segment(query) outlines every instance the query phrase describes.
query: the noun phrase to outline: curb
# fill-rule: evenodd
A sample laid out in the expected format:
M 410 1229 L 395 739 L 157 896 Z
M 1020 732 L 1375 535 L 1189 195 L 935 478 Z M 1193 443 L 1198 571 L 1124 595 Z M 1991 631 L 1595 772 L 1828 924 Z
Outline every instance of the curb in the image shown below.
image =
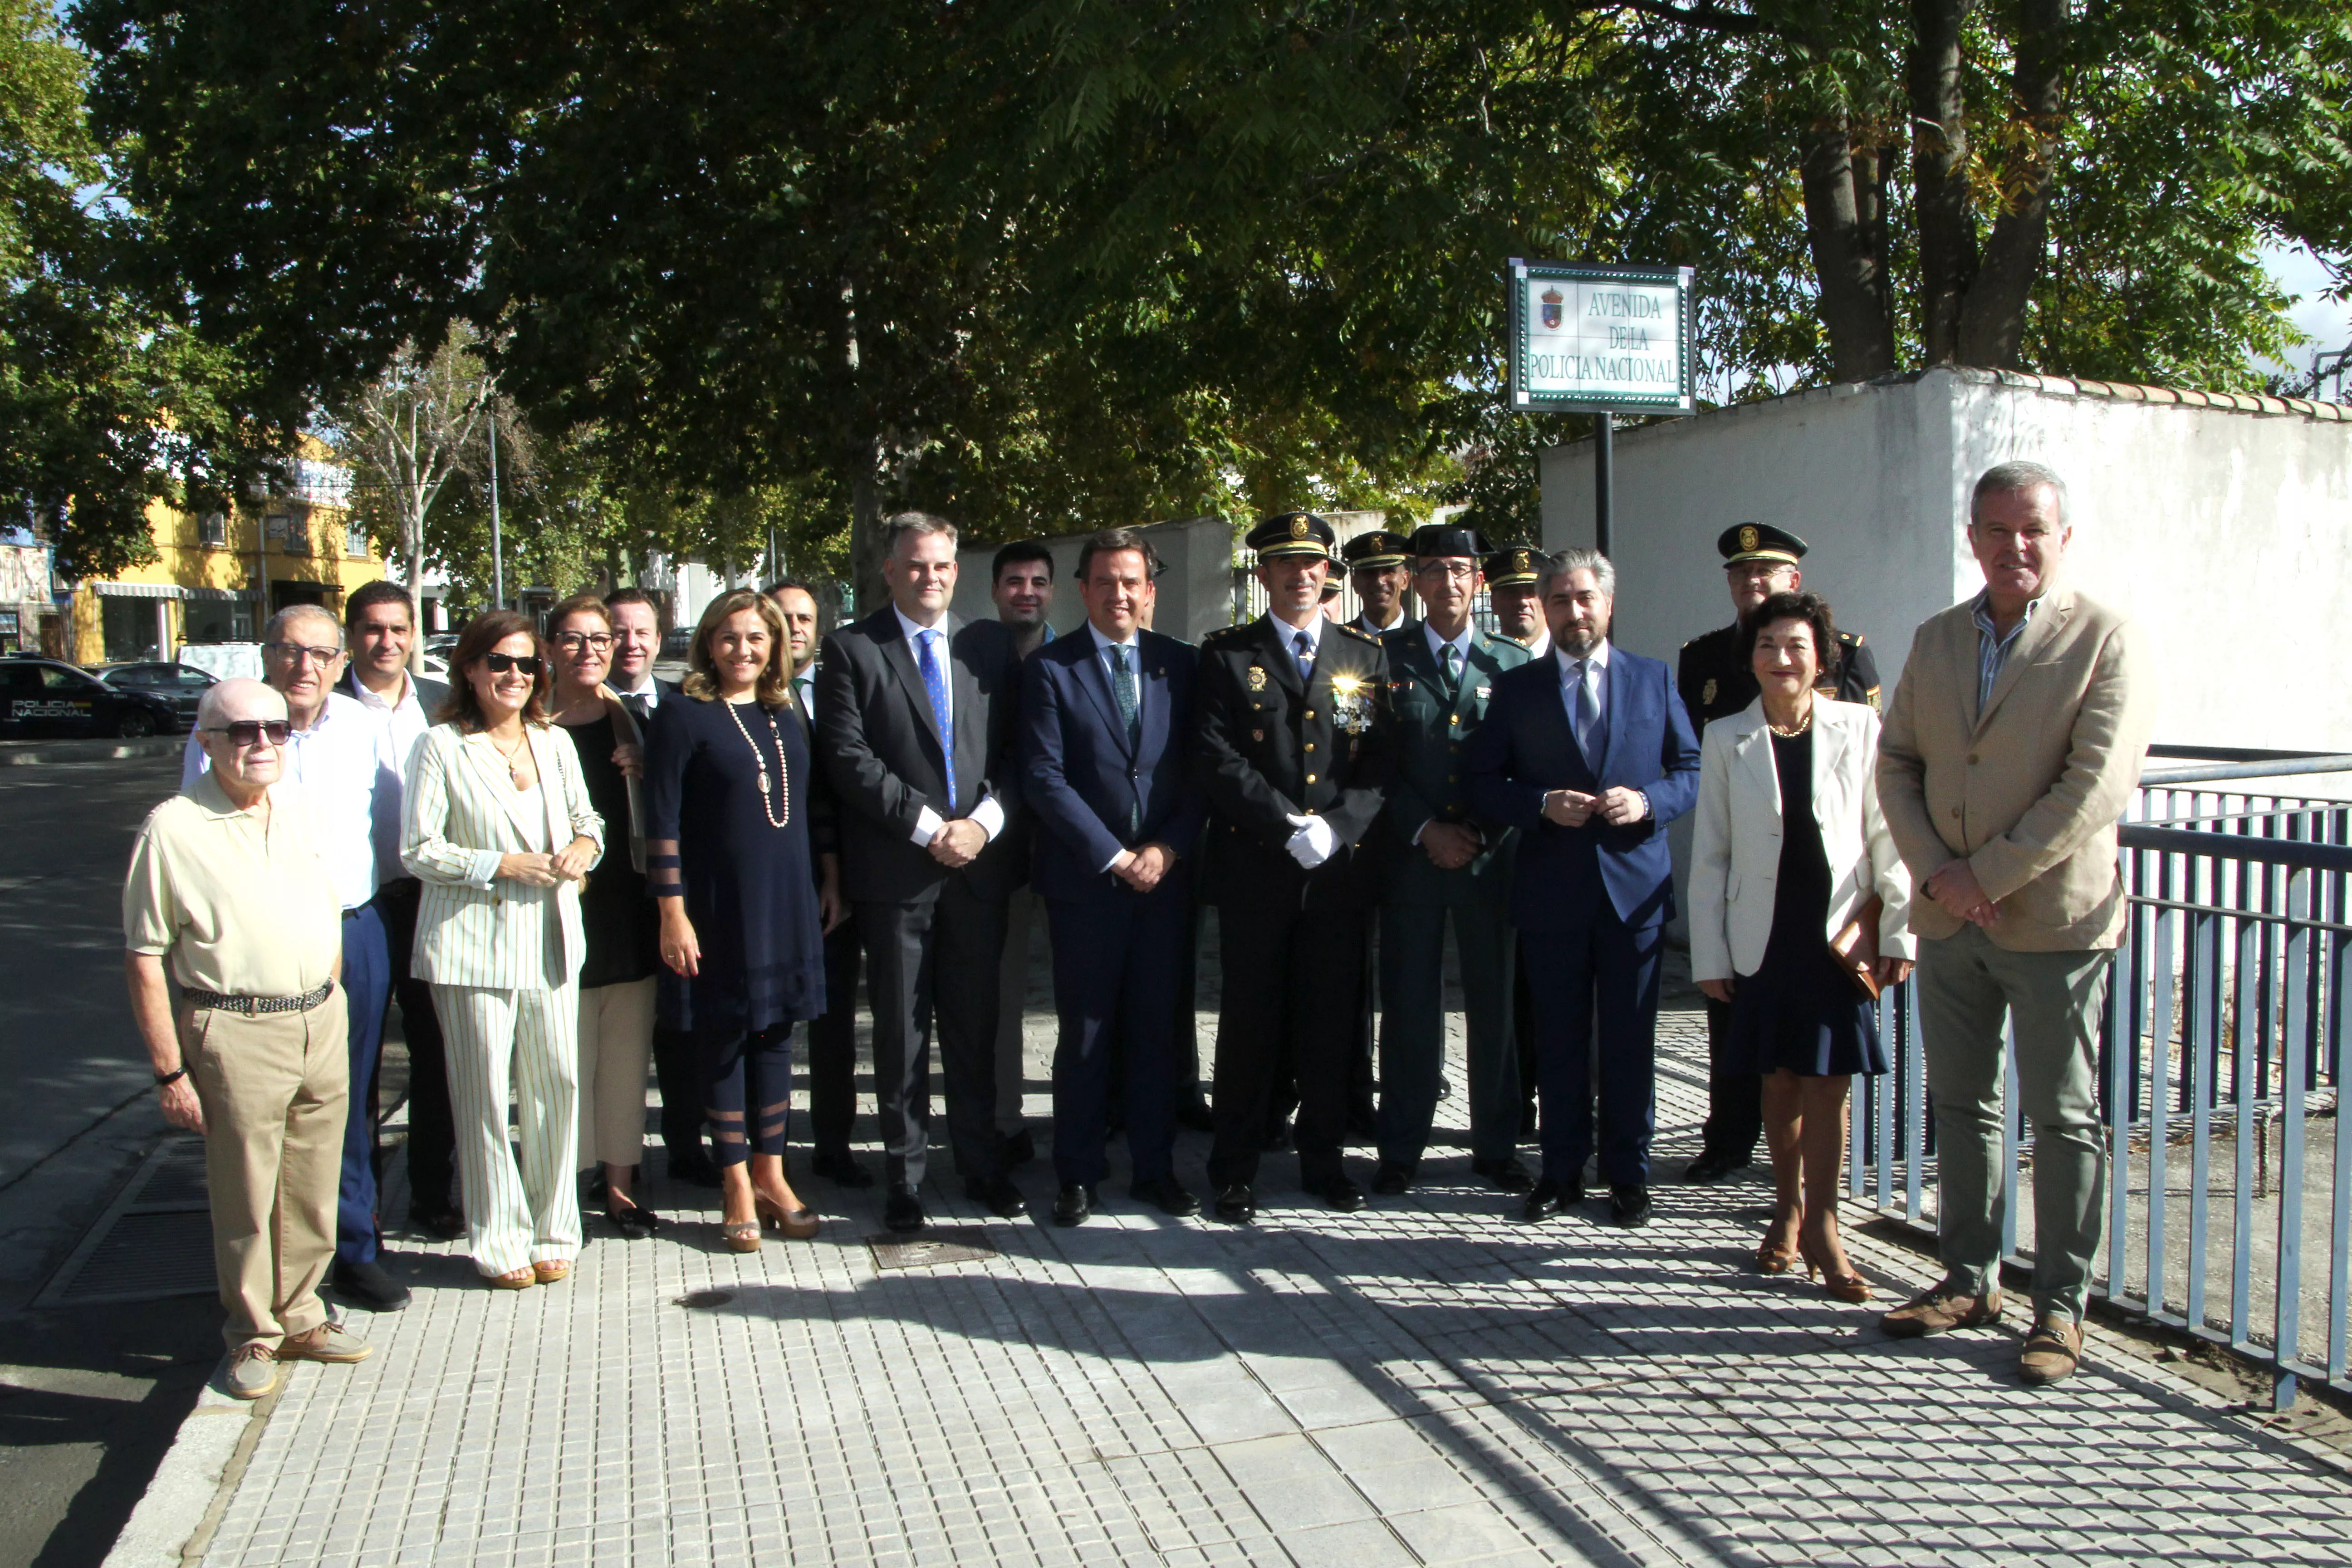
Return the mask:
M 195 1406 L 183 1421 L 154 1475 L 104 1560 L 105 1568 L 183 1568 L 194 1545 L 199 1557 L 215 1519 L 215 1506 L 243 1467 L 236 1462 L 260 1431 L 278 1395 L 250 1404 L 232 1398 L 207 1384 Z
M 185 736 L 174 735 L 132 740 L 94 741 L 65 741 L 44 742 L 0 742 L 0 767 L 169 756 L 180 754 L 185 745 Z

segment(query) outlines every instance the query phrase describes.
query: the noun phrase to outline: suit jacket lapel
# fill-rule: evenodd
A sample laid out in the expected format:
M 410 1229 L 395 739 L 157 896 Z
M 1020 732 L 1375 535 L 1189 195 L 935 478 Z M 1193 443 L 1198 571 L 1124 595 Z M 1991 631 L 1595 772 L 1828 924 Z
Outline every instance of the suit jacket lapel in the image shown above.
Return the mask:
M 1260 661 L 1269 668 L 1275 680 L 1282 685 L 1295 697 L 1304 697 L 1308 687 L 1299 673 L 1295 651 L 1286 639 L 1286 634 L 1270 616 L 1258 622 Z M 1319 638 L 1317 645 L 1319 657 Z
M 942 626 L 948 637 L 947 678 L 950 685 L 954 736 L 958 793 L 977 803 L 987 756 L 989 718 L 979 676 L 958 653 L 954 635 L 961 626 L 950 616 Z
M 1811 751 L 1811 782 L 1812 808 L 1817 823 L 1826 826 L 1829 805 L 1826 796 L 1848 736 L 1842 718 L 1824 706 L 1817 695 L 1814 707 L 1813 742 Z
M 1132 756 L 1125 724 L 1119 720 L 1115 695 L 1105 669 L 1101 651 L 1090 630 L 1083 630 L 1072 636 L 1083 639 L 1087 653 L 1078 662 L 1078 680 L 1100 711 L 1107 728 L 1114 736 L 1122 751 Z
M 1735 742 L 1738 764 L 1748 771 L 1751 786 L 1773 802 L 1776 814 L 1784 807 L 1780 796 L 1777 763 L 1767 723 L 1759 710 L 1746 721 L 1751 725 Z
M 877 616 L 879 646 L 885 660 L 897 674 L 908 698 L 912 711 L 935 751 L 940 749 L 940 726 L 912 644 L 898 623 L 895 610 L 887 607 Z M 946 758 L 941 751 L 942 766 Z
M 1972 729 L 1980 728 L 1996 712 L 2024 671 L 2054 637 L 2073 611 L 2073 595 L 2055 589 L 2045 597 L 2011 648 L 1986 703 L 1976 715 Z M 1972 626 L 1971 630 L 1980 641 L 1982 634 Z
M 551 737 L 543 731 L 534 731 L 527 727 L 526 737 L 535 763 L 551 852 L 558 852 L 569 845 L 572 837 L 567 804 L 562 797 L 563 792 Z
M 1623 744 L 1623 735 L 1632 727 L 1628 721 L 1635 691 L 1631 671 L 1622 651 L 1612 644 L 1611 659 L 1604 675 L 1605 700 L 1601 708 L 1601 719 L 1605 727 L 1602 758 L 1596 775 L 1604 784 Z
M 527 846 L 531 840 L 530 822 L 520 792 L 514 787 L 509 763 L 485 733 L 477 732 L 467 735 L 461 748 L 472 760 L 479 780 Z M 534 748 L 533 756 L 536 763 L 538 754 Z M 530 741 L 526 728 L 526 744 Z
M 1145 654 L 1140 662 L 1146 667 L 1149 688 L 1141 716 L 1142 744 L 1137 757 L 1148 756 L 1156 760 L 1164 755 L 1171 742 L 1173 698 L 1167 658 L 1146 640 L 1148 634 L 1139 636 L 1138 647 Z

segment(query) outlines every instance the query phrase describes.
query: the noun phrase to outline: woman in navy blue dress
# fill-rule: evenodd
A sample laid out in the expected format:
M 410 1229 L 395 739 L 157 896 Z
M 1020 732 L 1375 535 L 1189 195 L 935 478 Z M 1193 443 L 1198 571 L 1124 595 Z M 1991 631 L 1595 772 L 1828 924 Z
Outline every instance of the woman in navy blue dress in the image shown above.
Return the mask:
M 719 597 L 703 615 L 693 641 L 681 698 L 656 709 L 646 742 L 647 879 L 660 911 L 659 952 L 670 973 L 662 989 L 661 1022 L 695 1037 L 722 1184 L 724 1243 L 733 1251 L 757 1250 L 763 1224 L 798 1239 L 815 1235 L 818 1216 L 800 1201 L 785 1179 L 783 1159 L 793 1025 L 825 1011 L 823 935 L 809 826 L 813 763 L 789 695 L 790 651 L 781 615 L 764 595 L 740 589 Z

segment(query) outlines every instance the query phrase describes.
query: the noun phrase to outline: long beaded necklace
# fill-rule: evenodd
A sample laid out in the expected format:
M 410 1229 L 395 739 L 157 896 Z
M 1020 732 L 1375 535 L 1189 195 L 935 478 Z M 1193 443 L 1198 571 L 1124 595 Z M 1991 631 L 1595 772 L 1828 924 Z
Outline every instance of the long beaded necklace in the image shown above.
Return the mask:
M 758 786 L 761 795 L 763 813 L 772 827 L 781 829 L 789 823 L 789 778 L 786 762 L 774 716 L 762 708 L 775 751 L 778 773 L 776 780 L 772 781 L 765 760 L 740 715 L 740 705 L 721 699 L 721 704 L 728 711 L 753 754 L 758 770 Z M 782 806 L 782 815 L 778 815 L 778 805 Z

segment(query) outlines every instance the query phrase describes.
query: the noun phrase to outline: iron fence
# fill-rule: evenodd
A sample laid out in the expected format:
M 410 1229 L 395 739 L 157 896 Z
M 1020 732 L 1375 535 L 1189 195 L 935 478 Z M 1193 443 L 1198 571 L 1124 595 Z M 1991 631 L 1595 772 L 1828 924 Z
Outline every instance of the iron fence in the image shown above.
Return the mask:
M 2190 767 L 2150 767 L 2120 835 L 2128 923 L 2111 976 L 2101 1033 L 2101 1110 L 2111 1159 L 2105 1241 L 2093 1294 L 2237 1352 L 2270 1372 L 2277 1407 L 2287 1407 L 2302 1377 L 2352 1390 L 2352 1116 L 2337 1114 L 2352 1016 L 2352 800 L 2202 787 L 2352 770 L 2352 756 L 2166 747 L 2153 748 L 2152 762 L 2194 760 Z M 1933 1231 L 1935 1152 L 1915 998 L 1908 984 L 1889 989 L 1879 1004 L 1893 1070 L 1861 1085 L 1848 1191 L 1884 1215 Z M 2030 1268 L 2032 1144 L 2021 1124 L 2013 1053 L 2006 1079 L 2004 1256 Z

